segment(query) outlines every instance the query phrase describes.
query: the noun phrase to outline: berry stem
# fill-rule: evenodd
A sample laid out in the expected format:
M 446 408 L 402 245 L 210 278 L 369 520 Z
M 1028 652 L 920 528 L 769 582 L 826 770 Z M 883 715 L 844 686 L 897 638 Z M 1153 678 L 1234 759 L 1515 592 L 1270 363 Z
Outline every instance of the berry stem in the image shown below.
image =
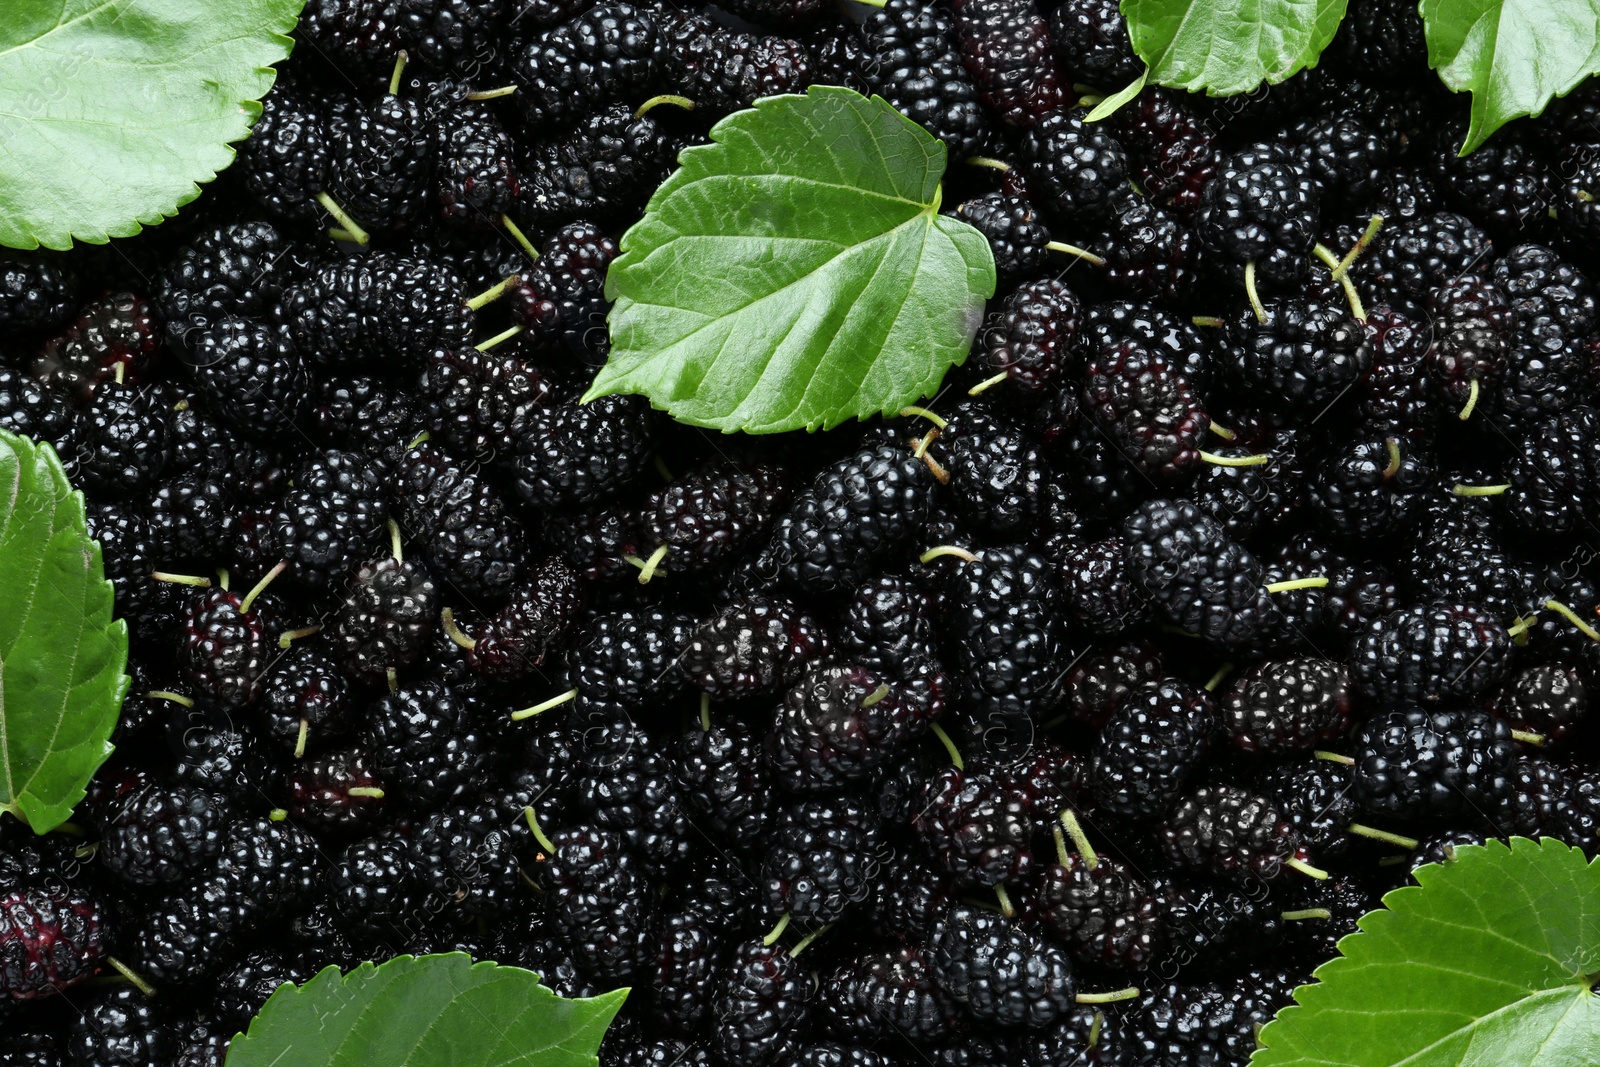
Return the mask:
M 345 235 L 334 239 L 347 239 L 363 247 L 370 243 L 370 236 L 328 192 L 322 191 L 315 194 L 315 199 L 341 226 Z M 330 236 L 334 235 L 330 229 Z
M 997 884 L 993 887 L 1003 915 L 1007 918 L 1015 918 L 1016 910 L 1002 882 Z
M 968 396 L 977 396 L 1010 377 L 1007 372 L 1002 371 L 976 384 L 968 390 Z
M 860 706 L 864 709 L 870 708 L 889 695 L 890 691 L 890 687 L 886 684 L 880 683 L 878 687 L 875 689 L 863 699 Z
M 465 99 L 471 101 L 483 101 L 511 96 L 517 91 L 517 85 L 508 85 L 490 89 L 468 93 Z
M 397 670 L 391 667 L 386 669 L 385 674 L 388 689 L 391 694 L 398 693 L 398 687 Z
M 557 849 L 542 829 L 533 806 L 529 805 L 524 808 L 525 819 L 534 838 L 547 854 L 554 855 Z
M 1256 454 L 1240 457 L 1227 457 L 1201 450 L 1197 453 L 1203 461 L 1224 467 L 1244 467 L 1265 465 L 1271 462 L 1271 456 L 1267 454 Z
M 709 732 L 712 727 L 711 710 L 711 695 L 707 692 L 702 692 L 700 696 L 699 723 L 703 732 Z
M 938 436 L 940 432 L 938 428 L 933 428 L 920 438 L 912 451 L 912 456 L 918 459 L 923 459 L 932 443 Z
M 217 568 L 218 582 L 218 586 L 224 591 L 230 591 L 231 574 L 228 568 Z
M 1137 987 L 1127 987 L 1123 989 L 1113 991 L 1096 993 L 1080 993 L 1075 996 L 1075 1002 L 1082 1004 L 1105 1004 L 1137 999 L 1141 994 L 1141 990 Z
M 655 107 L 665 104 L 677 107 L 684 110 L 693 111 L 697 106 L 695 101 L 685 96 L 668 94 L 661 94 L 653 97 L 645 101 L 635 112 L 635 117 L 642 117 Z
M 780 918 L 774 928 L 761 939 L 764 946 L 770 946 L 776 943 L 781 937 L 791 921 L 791 913 L 785 912 Z
M 304 758 L 309 732 L 310 725 L 307 719 L 301 718 L 295 746 L 292 757 L 297 760 Z
M 1226 426 L 1213 421 L 1209 425 L 1209 429 L 1218 436 L 1228 441 L 1233 441 L 1237 439 L 1237 432 Z
M 1244 270 L 1244 285 L 1249 302 L 1259 324 L 1267 323 L 1267 316 L 1256 287 L 1256 268 L 1254 259 L 1246 262 Z
M 467 299 L 465 303 L 468 308 L 475 311 L 500 298 L 506 292 L 520 281 L 520 275 L 512 274 L 502 280 L 481 293 Z
M 1327 880 L 1329 876 L 1327 872 L 1295 857 L 1290 857 L 1284 861 L 1285 865 L 1308 877 L 1318 880 Z
M 1063 810 L 1058 817 L 1067 834 L 1072 839 L 1075 848 L 1089 870 L 1097 870 L 1099 858 L 1074 812 L 1069 808 Z
M 1326 750 L 1314 750 L 1313 755 L 1315 759 L 1331 762 L 1347 766 L 1353 766 L 1356 762 L 1353 757 Z
M 1524 617 L 1517 617 L 1512 626 L 1508 627 L 1507 633 L 1516 641 L 1522 644 L 1526 643 L 1526 633 L 1537 620 L 1538 613 L 1536 612 Z
M 530 260 L 537 260 L 539 255 L 529 238 L 515 223 L 508 214 L 503 214 L 500 219 L 501 224 L 510 234 Z
M 326 232 L 328 237 L 332 240 L 349 243 L 356 243 L 356 237 L 348 230 L 342 227 L 335 226 L 328 228 Z
M 1394 437 L 1388 437 L 1385 441 L 1389 459 L 1388 465 L 1381 471 L 1381 477 L 1386 481 L 1398 474 L 1402 464 L 1402 457 L 1399 445 L 1398 439 Z
M 347 795 L 353 797 L 381 800 L 385 798 L 386 794 L 384 788 L 365 786 L 357 786 L 347 789 Z
M 933 423 L 938 429 L 942 430 L 948 428 L 948 420 L 925 408 L 913 405 L 903 408 L 900 412 L 901 417 L 921 417 Z
M 408 443 L 406 447 L 408 451 L 428 442 L 431 438 L 431 431 L 424 430 L 419 433 Z
M 1050 241 L 1044 246 L 1050 250 L 1074 256 L 1091 263 L 1098 267 L 1103 267 L 1107 264 L 1104 258 L 1077 246 L 1057 241 Z
M 829 923 L 819 927 L 814 931 L 804 937 L 792 948 L 788 954 L 790 958 L 796 958 L 819 937 L 830 929 L 833 924 Z
M 1012 170 L 1011 165 L 992 157 L 980 156 L 969 156 L 963 161 L 966 165 L 979 166 L 1006 172 Z
M 638 577 L 639 584 L 644 585 L 648 584 L 655 575 L 659 566 L 668 553 L 670 548 L 669 544 L 662 544 L 656 548 L 649 558 L 644 561 Z
M 172 702 L 186 708 L 193 708 L 194 702 L 192 698 L 170 690 L 151 690 L 142 695 L 147 699 L 158 699 Z
M 1512 729 L 1511 734 L 1513 739 L 1526 744 L 1538 745 L 1542 745 L 1546 743 L 1547 739 L 1545 735 L 1534 732 Z
M 950 756 L 952 764 L 958 771 L 964 770 L 964 760 L 958 748 L 943 727 L 937 723 L 930 723 L 930 730 L 945 748 Z
M 1281 913 L 1281 918 L 1286 921 L 1323 920 L 1328 920 L 1332 918 L 1332 914 L 1330 910 L 1323 908 L 1306 908 L 1308 909 L 1292 910 Z
M 925 450 L 920 457 L 941 484 L 947 484 L 950 478 L 948 471 L 944 468 L 929 454 Z
M 160 571 L 151 571 L 152 579 L 163 582 L 190 586 L 200 588 L 210 588 L 213 581 L 207 577 L 178 574 Z
M 388 84 L 387 94 L 391 96 L 397 95 L 408 58 L 407 50 L 401 49 L 397 53 Z
M 119 385 L 125 384 L 126 370 L 126 362 L 119 360 L 116 364 L 114 371 L 114 382 Z
M 400 527 L 394 519 L 390 518 L 386 522 L 390 537 L 391 554 L 397 562 L 403 562 L 402 539 Z
M 1221 328 L 1226 324 L 1224 319 L 1217 316 L 1196 315 L 1191 317 L 1192 324 L 1198 327 L 1217 328 Z
M 1600 633 L 1580 618 L 1570 607 L 1559 601 L 1552 599 L 1544 601 L 1544 607 L 1557 613 L 1565 618 L 1590 640 L 1600 641 Z
M 1264 588 L 1270 594 L 1313 588 L 1323 588 L 1329 584 L 1329 578 L 1325 576 L 1313 576 L 1268 583 Z
M 1066 846 L 1064 832 L 1060 826 L 1052 827 L 1052 834 L 1055 844 L 1058 861 L 1058 865 L 1065 867 L 1070 863 L 1070 857 Z
M 275 822 L 283 822 L 287 820 L 289 814 L 287 809 L 279 808 L 275 808 L 268 812 L 269 820 Z
M 532 707 L 512 712 L 510 717 L 515 721 L 519 721 L 539 715 L 576 699 L 579 694 L 578 688 L 573 688 Z
M 1208 692 L 1214 692 L 1221 683 L 1234 668 L 1234 664 L 1230 661 L 1222 664 L 1205 684 L 1204 689 Z
M 514 337 L 524 332 L 525 327 L 518 325 L 514 325 L 487 339 L 475 345 L 474 350 L 481 352 L 485 352 Z
M 1375 213 L 1370 218 L 1364 231 L 1346 254 L 1338 261 L 1333 270 L 1333 278 L 1342 281 L 1350 267 L 1359 256 L 1363 254 L 1376 237 L 1384 222 L 1384 216 Z
M 1479 379 L 1473 378 L 1469 382 L 1469 397 L 1457 416 L 1459 420 L 1465 421 L 1470 418 L 1478 402 L 1480 391 Z
M 278 638 L 278 647 L 285 650 L 289 649 L 295 640 L 314 635 L 322 630 L 322 624 L 314 624 L 301 628 L 284 631 Z
M 1418 839 L 1413 838 L 1357 823 L 1353 823 L 1345 828 L 1349 833 L 1390 844 L 1408 850 L 1415 850 L 1419 844 Z
M 243 599 L 238 606 L 238 613 L 242 615 L 249 613 L 255 601 L 268 586 L 288 568 L 289 564 L 287 560 L 281 560 L 253 586 Z
M 968 562 L 977 562 L 979 557 L 967 549 L 953 545 L 940 545 L 929 549 L 919 556 L 919 562 L 926 564 L 936 559 L 947 556 L 952 556 Z
M 474 650 L 477 645 L 477 641 L 461 630 L 454 618 L 453 609 L 447 606 L 441 610 L 441 627 L 450 640 L 460 647 L 468 651 Z
M 126 980 L 146 996 L 152 996 L 156 995 L 156 989 L 143 977 L 116 958 L 108 955 L 105 961 Z
M 1508 491 L 1512 486 L 1508 483 L 1503 484 L 1475 485 L 1456 484 L 1451 490 L 1454 495 L 1462 497 L 1487 497 L 1500 495 Z

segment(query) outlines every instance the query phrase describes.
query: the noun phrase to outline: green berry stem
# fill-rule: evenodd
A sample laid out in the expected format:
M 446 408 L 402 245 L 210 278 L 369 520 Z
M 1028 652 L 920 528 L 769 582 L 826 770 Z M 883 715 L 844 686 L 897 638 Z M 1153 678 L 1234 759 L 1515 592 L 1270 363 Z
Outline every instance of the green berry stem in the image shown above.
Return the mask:
M 702 691 L 700 698 L 699 721 L 703 732 L 709 732 L 712 727 L 711 710 L 711 693 Z
M 185 695 L 169 690 L 151 690 L 142 695 L 147 699 L 156 699 L 165 700 L 179 705 L 186 708 L 191 708 L 195 705 L 193 699 Z
M 1210 328 L 1220 328 L 1226 325 L 1225 319 L 1217 316 L 1196 315 L 1191 317 L 1191 323 L 1197 327 Z
M 1002 371 L 972 386 L 968 391 L 968 396 L 977 396 L 1010 377 L 1007 372 Z
M 814 931 L 804 937 L 792 948 L 788 954 L 790 958 L 796 958 L 819 937 L 830 929 L 833 924 L 829 923 L 819 927 Z
M 481 293 L 467 299 L 465 303 L 468 308 L 475 311 L 498 299 L 521 280 L 520 275 L 512 274 L 502 280 Z
M 386 794 L 384 788 L 376 787 L 356 786 L 347 790 L 347 796 L 380 800 L 385 798 Z
M 1055 844 L 1059 866 L 1066 867 L 1070 861 L 1070 856 L 1066 846 L 1065 837 L 1061 826 L 1052 827 L 1052 834 Z
M 791 921 L 791 916 L 790 912 L 785 912 L 780 918 L 774 928 L 762 938 L 763 945 L 770 946 L 776 943 L 781 937 Z
M 461 630 L 454 617 L 453 609 L 447 606 L 441 610 L 441 626 L 444 632 L 451 641 L 460 647 L 468 651 L 475 650 L 477 641 Z
M 293 752 L 293 758 L 297 760 L 304 758 L 308 739 L 310 725 L 307 719 L 301 717 L 296 742 Z
M 580 693 L 576 687 L 531 707 L 512 712 L 510 717 L 515 721 L 520 721 L 539 715 L 576 699 Z
M 1254 259 L 1246 262 L 1244 270 L 1244 285 L 1248 300 L 1258 322 L 1264 325 L 1267 321 L 1267 315 L 1258 293 L 1256 283 L 1256 268 Z
M 1270 594 L 1313 588 L 1323 588 L 1329 584 L 1329 578 L 1325 576 L 1313 576 L 1268 583 L 1264 588 Z
M 281 560 L 255 584 L 238 605 L 238 613 L 242 615 L 249 613 L 255 601 L 268 586 L 287 569 L 289 565 L 287 560 Z
M 1338 261 L 1333 270 L 1333 278 L 1342 281 L 1354 261 L 1367 250 L 1375 239 L 1384 222 L 1384 216 L 1375 213 L 1370 217 L 1367 225 L 1362 234 L 1343 257 Z
M 1201 450 L 1197 453 L 1203 461 L 1222 467 L 1239 467 L 1262 466 L 1271 462 L 1272 457 L 1268 454 L 1256 454 L 1240 457 L 1227 457 Z
M 1226 426 L 1213 421 L 1209 425 L 1210 431 L 1227 441 L 1233 441 L 1237 439 L 1237 432 Z
M 958 770 L 964 770 L 964 760 L 958 748 L 943 727 L 937 723 L 931 723 L 930 730 L 946 749 L 951 759 L 952 765 Z
M 394 519 L 390 518 L 386 522 L 390 537 L 391 550 L 393 558 L 398 562 L 403 562 L 402 539 L 400 527 Z
M 1457 416 L 1460 421 L 1467 421 L 1471 416 L 1477 405 L 1480 393 L 1480 386 L 1477 378 L 1472 378 L 1469 382 L 1469 397 Z
M 408 60 L 408 52 L 402 48 L 397 53 L 388 84 L 387 93 L 391 96 L 398 95 L 401 79 Z
M 968 165 L 990 168 L 1004 172 L 1012 169 L 1010 165 L 1001 160 L 990 157 L 976 155 L 966 158 L 963 162 Z
M 1137 999 L 1141 994 L 1141 990 L 1137 987 L 1127 987 L 1123 989 L 1113 991 L 1096 993 L 1080 993 L 1075 996 L 1075 1001 L 1080 1004 L 1105 1004 Z
M 390 693 L 394 694 L 398 692 L 397 670 L 391 667 L 386 669 L 385 674 L 387 686 Z
M 1456 484 L 1451 491 L 1454 495 L 1462 497 L 1487 497 L 1500 495 L 1508 491 L 1512 486 L 1508 483 L 1503 484 L 1477 485 Z
M 1327 880 L 1329 876 L 1328 872 L 1295 857 L 1290 857 L 1284 861 L 1286 866 L 1306 876 L 1319 881 Z
M 993 887 L 1003 915 L 1007 918 L 1015 918 L 1016 913 L 1015 908 L 1002 882 L 997 884 Z
M 526 327 L 514 325 L 487 339 L 475 345 L 474 350 L 481 352 L 485 352 L 514 337 L 524 332 Z
M 1050 250 L 1074 256 L 1089 262 L 1098 267 L 1103 267 L 1107 264 L 1104 258 L 1077 246 L 1057 241 L 1050 241 L 1044 246 Z
M 638 578 L 639 584 L 644 585 L 648 584 L 656 574 L 661 563 L 667 555 L 670 548 L 670 544 L 662 544 L 655 549 L 649 558 L 643 561 Z
M 332 229 L 328 232 L 337 239 L 349 240 L 365 248 L 370 242 L 370 236 L 364 228 L 360 226 L 334 198 L 324 190 L 315 194 L 314 199 L 339 223 L 343 233 L 336 236 Z
M 1356 823 L 1352 823 L 1346 827 L 1347 832 L 1356 835 L 1394 845 L 1409 851 L 1417 848 L 1420 843 L 1417 839 Z
M 1354 758 L 1346 755 L 1326 750 L 1314 750 L 1313 755 L 1315 759 L 1326 761 L 1348 766 L 1353 766 L 1356 762 Z
M 931 422 L 941 430 L 948 428 L 948 421 L 935 413 L 923 407 L 913 405 L 903 408 L 900 412 L 901 417 L 921 417 Z
M 693 111 L 697 106 L 695 101 L 685 96 L 669 94 L 661 94 L 653 97 L 645 101 L 635 112 L 635 117 L 642 117 L 655 107 L 662 105 L 668 105 L 677 107 L 687 111 Z
M 1402 464 L 1402 457 L 1398 439 L 1394 437 L 1387 437 L 1385 442 L 1389 458 L 1388 464 L 1381 473 L 1382 478 L 1386 481 L 1398 474 Z
M 1527 632 L 1537 620 L 1538 613 L 1534 612 L 1525 617 L 1519 616 L 1514 620 L 1514 624 L 1507 629 L 1507 634 L 1520 644 L 1525 644 Z
M 523 250 L 530 260 L 537 260 L 539 255 L 529 238 L 525 234 L 507 214 L 503 214 L 500 219 L 501 224 Z
M 279 808 L 275 808 L 268 812 L 269 820 L 275 822 L 283 822 L 287 820 L 289 814 L 287 809 Z
M 1513 729 L 1511 733 L 1512 738 L 1522 743 L 1540 746 L 1544 745 L 1548 740 L 1546 736 L 1540 733 Z
M 1234 669 L 1234 665 L 1230 660 L 1220 665 L 1203 687 L 1208 692 L 1213 692 Z
M 174 584 L 178 584 L 201 588 L 210 588 L 213 581 L 207 577 L 178 574 L 160 571 L 152 571 L 151 576 L 153 580 Z
M 1327 908 L 1309 908 L 1282 912 L 1281 917 L 1284 921 L 1327 920 L 1332 919 L 1332 913 Z
M 116 958 L 111 956 L 106 956 L 106 962 L 125 979 L 147 997 L 156 995 L 156 989 L 143 977 Z
M 532 805 L 527 805 L 524 810 L 525 820 L 535 840 L 547 854 L 554 855 L 558 850 L 550 840 L 539 823 L 535 810 Z
M 1554 599 L 1550 599 L 1544 602 L 1544 607 L 1557 613 L 1565 618 L 1590 640 L 1600 641 L 1600 632 L 1585 622 L 1568 606 L 1561 602 Z
M 1097 870 L 1099 858 L 1074 812 L 1069 808 L 1060 812 L 1059 819 L 1068 836 L 1072 839 L 1075 848 L 1089 870 Z
M 517 86 L 513 84 L 485 90 L 468 93 L 465 99 L 471 101 L 483 101 L 511 96 L 517 92 Z
M 431 439 L 431 431 L 423 430 L 406 445 L 408 451 L 415 448 L 427 442 Z
M 967 562 L 977 562 L 979 557 L 967 549 L 953 545 L 940 545 L 929 549 L 921 554 L 918 558 L 920 563 L 927 564 L 936 559 L 947 556 L 959 558 Z
M 878 687 L 871 693 L 863 699 L 860 706 L 864 709 L 869 708 L 873 706 L 889 695 L 890 691 L 890 687 L 886 684 L 880 683 Z

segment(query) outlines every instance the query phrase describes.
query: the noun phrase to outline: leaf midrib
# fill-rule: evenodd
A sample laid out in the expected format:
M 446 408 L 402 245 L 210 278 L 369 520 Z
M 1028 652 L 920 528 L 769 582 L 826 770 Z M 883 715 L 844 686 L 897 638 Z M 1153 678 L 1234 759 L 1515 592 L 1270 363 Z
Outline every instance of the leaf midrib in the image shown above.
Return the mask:
M 1584 996 L 1591 995 L 1574 981 L 1550 989 L 1538 991 L 1508 1003 L 1484 1015 L 1475 1017 L 1472 1021 L 1441 1036 L 1428 1045 L 1395 1062 L 1391 1067 L 1401 1067 L 1418 1062 L 1418 1058 L 1430 1053 L 1436 1048 L 1462 1035 L 1469 1035 L 1487 1022 L 1520 1007 L 1545 1000 L 1554 1000 L 1561 996 L 1570 996 L 1577 991 Z M 1562 1019 L 1575 1007 L 1582 1003 L 1582 996 L 1573 997 L 1572 1005 Z

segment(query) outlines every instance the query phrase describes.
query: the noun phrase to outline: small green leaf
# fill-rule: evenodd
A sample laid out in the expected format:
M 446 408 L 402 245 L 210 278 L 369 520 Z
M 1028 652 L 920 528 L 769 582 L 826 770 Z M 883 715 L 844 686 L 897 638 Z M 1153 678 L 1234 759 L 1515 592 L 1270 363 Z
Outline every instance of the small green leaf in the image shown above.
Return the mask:
M 198 5 L 189 0 L 7 0 L 0 22 L 0 235 L 0 246 L 67 248 L 73 238 L 94 243 L 139 232 L 142 224 L 156 224 L 199 195 L 199 187 L 232 161 L 230 143 L 245 137 L 275 76 L 270 66 L 289 54 L 289 32 L 304 0 L 236 0 Z
M 684 151 L 680 168 L 656 191 L 642 220 L 627 232 L 607 278 L 612 352 L 584 400 L 615 393 L 641 393 L 680 421 L 730 431 L 762 433 L 835 426 L 843 420 L 896 411 L 933 391 L 950 367 L 964 361 L 996 283 L 992 255 L 981 233 L 938 212 L 945 146 L 883 101 L 836 87 L 814 87 L 805 95 L 771 97 L 721 121 L 712 130 L 713 143 Z
M 328 967 L 302 986 L 283 985 L 269 998 L 243 1035 L 233 1038 L 226 1060 L 227 1067 L 390 1067 L 595 1067 L 600 1039 L 629 992 L 625 988 L 588 999 L 565 1000 L 541 984 L 534 972 L 487 962 L 474 963 L 464 952 L 416 957 L 402 955 L 379 965 L 367 961 L 347 974 Z
M 1250 92 L 1263 83 L 1278 84 L 1308 65 L 1314 65 L 1333 37 L 1345 13 L 1348 0 L 1120 0 L 1135 53 L 1150 66 L 1150 78 L 1157 84 L 1220 96 Z
M 1421 0 L 1430 63 L 1451 90 L 1472 92 L 1470 128 L 1460 153 L 1471 152 L 1508 120 L 1541 112 L 1553 96 L 1564 95 L 1590 74 L 1600 73 L 1600 0 Z
M 1263 1030 L 1251 1067 L 1592 1067 L 1600 1061 L 1600 1002 L 1590 988 L 1600 967 L 1600 861 L 1589 862 L 1581 851 L 1557 841 L 1514 838 L 1511 843 L 1461 847 L 1451 865 L 1422 867 L 1416 874 L 1420 885 L 1395 890 L 1384 897 L 1385 908 L 1360 919 L 1360 931 L 1339 942 L 1342 955 L 1317 970 L 1318 982 L 1295 991 L 1298 1004 L 1285 1007 Z
M 37 833 L 45 833 L 67 820 L 96 769 L 112 751 L 109 742 L 129 680 L 125 677 L 128 641 L 125 623 L 112 618 L 112 586 L 105 578 L 99 545 L 87 535 L 83 495 L 73 490 L 53 449 L 0 430 L 0 809 L 25 818 Z
M 1084 122 L 1096 122 L 1104 120 L 1136 97 L 1145 88 L 1150 72 L 1147 67 L 1132 83 L 1098 103 L 1085 117 Z

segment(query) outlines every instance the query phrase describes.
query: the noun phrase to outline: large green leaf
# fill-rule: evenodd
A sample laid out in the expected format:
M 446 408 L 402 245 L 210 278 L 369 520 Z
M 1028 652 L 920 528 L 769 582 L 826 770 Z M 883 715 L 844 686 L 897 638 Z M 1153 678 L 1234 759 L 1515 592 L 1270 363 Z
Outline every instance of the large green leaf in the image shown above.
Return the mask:
M 111 752 L 109 741 L 129 681 L 125 676 L 128 641 L 125 624 L 112 618 L 112 587 L 105 577 L 99 545 L 87 535 L 83 496 L 72 489 L 53 449 L 0 430 L 0 809 L 25 818 L 38 833 L 47 832 L 68 818 L 94 772 Z
M 273 993 L 244 1034 L 233 1039 L 225 1062 L 229 1067 L 468 1067 L 595 1067 L 600 1039 L 628 993 L 623 989 L 587 999 L 566 1000 L 540 984 L 534 972 L 487 962 L 474 963 L 463 952 L 420 957 L 400 956 L 379 965 L 364 962 L 346 975 L 331 966 L 300 987 L 285 985 Z
M 1264 83 L 1277 84 L 1315 61 L 1333 37 L 1345 13 L 1348 0 L 1120 0 L 1134 50 L 1150 67 L 1149 78 L 1157 84 L 1220 96 L 1249 92 Z
M 5 0 L 0 18 L 0 245 L 64 248 L 74 239 L 100 243 L 114 236 L 129 236 L 173 213 L 234 158 L 229 143 L 245 137 L 275 76 L 269 65 L 289 54 L 289 32 L 304 0 L 233 0 L 201 4 L 190 0 Z
M 1451 90 L 1472 92 L 1471 122 L 1462 154 L 1476 148 L 1507 120 L 1541 112 L 1553 96 L 1566 94 L 1587 76 L 1600 72 L 1600 0 L 1421 0 L 1430 63 Z
M 682 421 L 729 431 L 766 432 L 833 426 L 847 419 L 895 411 L 934 390 L 950 367 L 964 360 L 996 282 L 992 255 L 983 236 L 962 222 L 937 214 L 946 156 L 943 144 L 881 100 L 836 87 L 814 87 L 804 96 L 775 96 L 720 121 L 712 131 L 713 143 L 684 151 L 680 168 L 657 190 L 642 220 L 627 232 L 607 278 L 612 354 L 584 399 L 615 393 L 641 393 Z
M 1317 970 L 1318 983 L 1297 990 L 1296 1000 L 1263 1029 L 1251 1067 L 1592 1067 L 1600 1062 L 1600 1002 L 1591 990 L 1600 969 L 1600 864 L 1561 842 L 1517 840 L 1460 848 L 1453 864 L 1420 868 L 1417 886 L 1395 890 L 1384 897 L 1385 908 L 1363 917 L 1360 931 L 1340 941 L 1341 956 Z

